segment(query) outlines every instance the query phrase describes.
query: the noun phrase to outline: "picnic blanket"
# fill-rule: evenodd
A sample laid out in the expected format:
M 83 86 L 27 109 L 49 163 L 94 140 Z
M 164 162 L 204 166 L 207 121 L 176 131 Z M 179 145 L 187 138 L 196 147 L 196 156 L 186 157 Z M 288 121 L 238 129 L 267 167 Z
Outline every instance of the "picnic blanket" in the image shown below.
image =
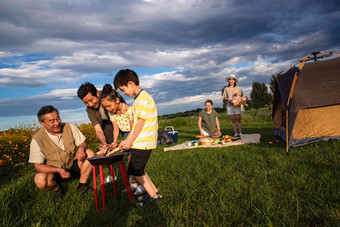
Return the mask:
M 239 145 L 256 143 L 260 143 L 261 134 L 243 134 L 241 138 L 238 140 L 226 143 L 227 144 L 222 144 L 214 143 L 214 144 L 210 146 L 206 145 L 195 146 L 191 146 L 189 145 L 193 142 L 192 141 L 188 141 L 184 142 L 184 143 L 169 147 L 164 148 L 164 152 L 168 151 L 177 150 L 189 149 L 204 148 L 209 148 L 235 146 Z

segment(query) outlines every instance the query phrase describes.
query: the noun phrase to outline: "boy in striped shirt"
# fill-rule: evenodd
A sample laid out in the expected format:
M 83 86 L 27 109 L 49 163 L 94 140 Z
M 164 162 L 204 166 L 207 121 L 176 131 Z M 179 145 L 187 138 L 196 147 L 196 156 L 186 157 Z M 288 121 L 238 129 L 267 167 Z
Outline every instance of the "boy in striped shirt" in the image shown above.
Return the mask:
M 161 201 L 161 194 L 157 189 L 147 174 L 144 170 L 147 162 L 153 149 L 155 149 L 157 145 L 158 128 L 157 113 L 157 109 L 154 100 L 146 91 L 141 89 L 139 85 L 139 80 L 137 74 L 133 71 L 129 69 L 125 69 L 119 71 L 116 75 L 113 82 L 115 88 L 120 90 L 129 97 L 135 96 L 132 107 L 133 115 L 133 126 L 129 134 L 125 140 L 120 143 L 119 147 L 126 150 L 131 148 L 131 156 L 128 168 L 128 173 L 137 180 L 140 185 L 144 187 L 148 195 L 140 198 L 143 201 L 139 204 L 142 205 L 149 201 Z

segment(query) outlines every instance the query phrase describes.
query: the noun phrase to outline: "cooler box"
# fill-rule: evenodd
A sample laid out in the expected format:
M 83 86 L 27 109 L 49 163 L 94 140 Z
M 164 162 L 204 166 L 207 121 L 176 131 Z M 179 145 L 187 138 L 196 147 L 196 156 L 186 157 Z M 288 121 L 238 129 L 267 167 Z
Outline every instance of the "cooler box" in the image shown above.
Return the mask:
M 166 126 L 165 129 L 172 138 L 173 142 L 176 143 L 177 143 L 178 139 L 178 130 L 174 130 L 174 127 L 172 126 Z

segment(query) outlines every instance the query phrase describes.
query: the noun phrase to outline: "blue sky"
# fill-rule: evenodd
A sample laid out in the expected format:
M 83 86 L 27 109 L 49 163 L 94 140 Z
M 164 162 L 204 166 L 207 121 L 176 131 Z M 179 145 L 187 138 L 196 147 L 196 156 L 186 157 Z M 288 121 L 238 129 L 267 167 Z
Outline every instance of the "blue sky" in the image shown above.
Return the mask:
M 83 82 L 90 81 L 100 90 L 105 83 L 112 83 L 114 75 L 122 68 L 134 69 L 140 77 L 142 87 L 154 97 L 158 108 L 159 115 L 179 112 L 203 107 L 205 99 L 212 99 L 215 106 L 222 106 L 221 90 L 226 84 L 225 78 L 234 73 L 239 79 L 238 84 L 245 94 L 250 94 L 252 82 L 258 81 L 268 84 L 271 76 L 281 71 L 293 62 L 315 51 L 340 51 L 340 2 L 304 0 L 296 1 L 273 1 L 267 0 L 249 1 L 216 1 L 182 0 L 174 1 L 154 0 L 112 1 L 90 0 L 86 1 L 76 0 L 62 1 L 0 0 L 0 130 L 16 125 L 31 124 L 36 118 L 36 114 L 42 105 L 53 105 L 59 109 L 63 120 L 75 123 L 84 123 L 88 122 L 84 104 L 76 96 L 77 89 Z M 125 97 L 129 103 L 132 100 Z

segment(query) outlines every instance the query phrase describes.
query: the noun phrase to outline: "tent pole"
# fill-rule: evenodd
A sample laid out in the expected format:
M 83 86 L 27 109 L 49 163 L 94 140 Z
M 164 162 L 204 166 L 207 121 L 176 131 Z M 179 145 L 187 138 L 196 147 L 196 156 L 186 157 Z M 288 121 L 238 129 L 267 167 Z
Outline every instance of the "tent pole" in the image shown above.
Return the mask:
M 288 133 L 288 108 L 286 111 L 286 153 L 288 156 L 289 148 Z

